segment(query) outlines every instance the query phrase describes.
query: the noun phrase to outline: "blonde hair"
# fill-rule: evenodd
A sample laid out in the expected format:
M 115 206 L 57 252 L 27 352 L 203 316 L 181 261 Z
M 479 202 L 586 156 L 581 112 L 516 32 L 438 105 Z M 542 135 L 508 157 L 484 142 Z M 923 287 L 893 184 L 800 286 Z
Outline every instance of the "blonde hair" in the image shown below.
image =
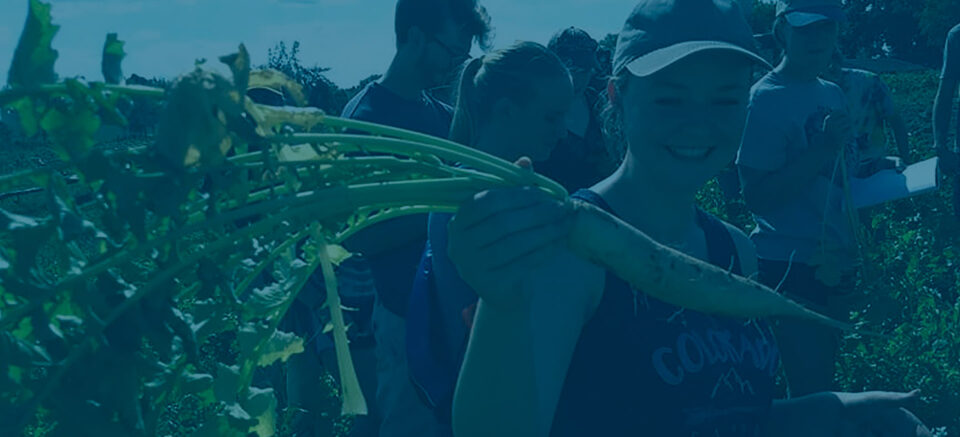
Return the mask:
M 521 103 L 527 102 L 536 97 L 536 84 L 544 78 L 559 75 L 569 75 L 567 69 L 557 56 L 539 44 L 531 42 L 519 42 L 509 47 L 492 52 L 469 61 L 463 69 L 460 76 L 450 136 L 450 140 L 467 145 L 473 145 L 476 140 L 478 129 L 488 121 L 495 103 L 504 98 Z

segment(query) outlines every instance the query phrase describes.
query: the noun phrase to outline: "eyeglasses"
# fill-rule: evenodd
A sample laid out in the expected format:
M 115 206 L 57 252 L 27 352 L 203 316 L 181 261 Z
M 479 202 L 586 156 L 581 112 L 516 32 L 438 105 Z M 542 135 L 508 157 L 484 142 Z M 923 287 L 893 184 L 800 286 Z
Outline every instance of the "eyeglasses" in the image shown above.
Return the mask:
M 463 49 L 456 49 L 452 47 L 435 36 L 431 34 L 427 34 L 427 37 L 441 47 L 447 54 L 450 58 L 455 59 L 465 59 L 469 57 L 470 47 Z

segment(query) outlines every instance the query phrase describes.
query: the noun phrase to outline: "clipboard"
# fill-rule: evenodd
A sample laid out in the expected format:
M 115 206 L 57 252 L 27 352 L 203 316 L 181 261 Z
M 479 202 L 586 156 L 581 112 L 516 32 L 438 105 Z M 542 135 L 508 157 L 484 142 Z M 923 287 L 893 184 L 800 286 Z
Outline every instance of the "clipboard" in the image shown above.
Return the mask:
M 899 173 L 894 169 L 883 170 L 865 178 L 850 178 L 850 192 L 854 208 L 859 209 L 891 201 L 915 196 L 936 190 L 939 186 L 938 158 L 934 157 L 908 166 L 903 172 Z

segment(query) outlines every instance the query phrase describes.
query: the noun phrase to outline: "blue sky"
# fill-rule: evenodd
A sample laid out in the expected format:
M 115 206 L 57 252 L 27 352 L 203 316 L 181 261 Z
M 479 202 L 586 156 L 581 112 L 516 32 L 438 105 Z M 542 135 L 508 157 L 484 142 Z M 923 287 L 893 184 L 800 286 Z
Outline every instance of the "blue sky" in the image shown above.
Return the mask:
M 265 62 L 268 49 L 280 41 L 301 40 L 301 58 L 306 64 L 330 67 L 328 77 L 341 86 L 351 86 L 363 78 L 385 70 L 394 50 L 393 11 L 396 0 L 51 0 L 53 20 L 61 26 L 53 44 L 59 52 L 57 71 L 62 76 L 83 75 L 92 80 L 100 80 L 100 55 L 105 35 L 115 31 L 126 44 L 125 74 L 171 77 L 190 70 L 196 58 L 215 60 L 218 56 L 235 51 L 239 43 L 245 43 L 256 65 Z M 554 31 L 571 24 L 583 28 L 599 39 L 605 34 L 618 31 L 634 4 L 634 0 L 481 0 L 492 16 L 495 33 L 494 46 L 504 46 L 521 39 L 545 42 Z M 0 83 L 5 83 L 8 67 L 26 15 L 28 0 L 0 0 Z

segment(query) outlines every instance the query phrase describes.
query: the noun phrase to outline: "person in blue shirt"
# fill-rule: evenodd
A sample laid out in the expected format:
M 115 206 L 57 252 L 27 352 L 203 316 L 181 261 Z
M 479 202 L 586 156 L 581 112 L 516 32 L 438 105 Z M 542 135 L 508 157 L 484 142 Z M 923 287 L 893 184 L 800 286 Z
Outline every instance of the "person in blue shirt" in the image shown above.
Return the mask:
M 430 95 L 428 90 L 453 78 L 455 70 L 467 59 L 474 41 L 484 47 L 489 29 L 489 19 L 484 8 L 474 0 L 399 0 L 396 5 L 395 19 L 396 53 L 387 70 L 379 81 L 371 83 L 347 103 L 342 113 L 344 117 L 388 125 L 441 137 L 447 137 L 451 120 L 451 108 Z M 376 343 L 377 373 L 376 403 L 382 420 L 380 430 L 380 437 L 419 437 L 432 435 L 436 429 L 433 416 L 418 398 L 408 376 L 405 353 L 405 315 L 415 270 L 426 239 L 426 214 L 400 218 L 381 223 L 361 231 L 344 243 L 347 248 L 364 256 L 374 279 L 377 299 L 373 311 L 373 326 Z
M 859 259 L 853 219 L 854 212 L 845 195 L 849 179 L 858 170 L 859 158 L 845 96 L 838 85 L 819 78 L 828 68 L 835 51 L 843 14 L 839 0 L 789 0 L 778 3 L 773 35 L 785 53 L 779 65 L 752 87 L 747 120 L 737 161 L 745 203 L 756 219 L 757 227 L 751 236 L 759 257 L 759 282 L 836 317 L 844 317 L 843 301 L 854 292 Z M 838 331 L 815 324 L 784 320 L 776 327 L 791 395 L 802 395 L 832 389 L 838 341 Z
M 538 43 L 522 42 L 471 60 L 463 70 L 458 88 L 456 107 L 450 139 L 513 162 L 523 155 L 537 161 L 548 158 L 566 131 L 565 115 L 574 100 L 574 87 L 570 74 L 559 57 Z M 465 346 L 472 306 L 478 297 L 460 278 L 443 248 L 447 246 L 447 226 L 452 214 L 430 214 L 428 229 L 428 242 L 417 274 L 408 316 L 408 354 L 412 377 L 443 423 L 449 426 L 449 415 L 460 357 Z
M 455 436 L 763 436 L 866 435 L 839 432 L 851 429 L 900 437 L 930 434 L 914 416 L 898 407 L 906 400 L 917 398 L 917 393 L 819 393 L 808 397 L 774 401 L 774 382 L 780 356 L 769 322 L 718 316 L 675 307 L 633 288 L 603 268 L 575 255 L 566 245 L 573 217 L 565 203 L 536 189 L 516 188 L 481 192 L 463 204 L 448 225 L 448 253 L 459 275 L 480 297 L 452 406 Z M 732 0 L 641 0 L 628 19 L 619 37 L 608 94 L 627 147 L 626 159 L 613 176 L 572 196 L 607 210 L 664 245 L 747 277 L 756 271 L 756 254 L 745 234 L 695 207 L 696 192 L 735 157 L 745 122 L 753 67 L 766 64 L 754 51 L 750 27 Z

